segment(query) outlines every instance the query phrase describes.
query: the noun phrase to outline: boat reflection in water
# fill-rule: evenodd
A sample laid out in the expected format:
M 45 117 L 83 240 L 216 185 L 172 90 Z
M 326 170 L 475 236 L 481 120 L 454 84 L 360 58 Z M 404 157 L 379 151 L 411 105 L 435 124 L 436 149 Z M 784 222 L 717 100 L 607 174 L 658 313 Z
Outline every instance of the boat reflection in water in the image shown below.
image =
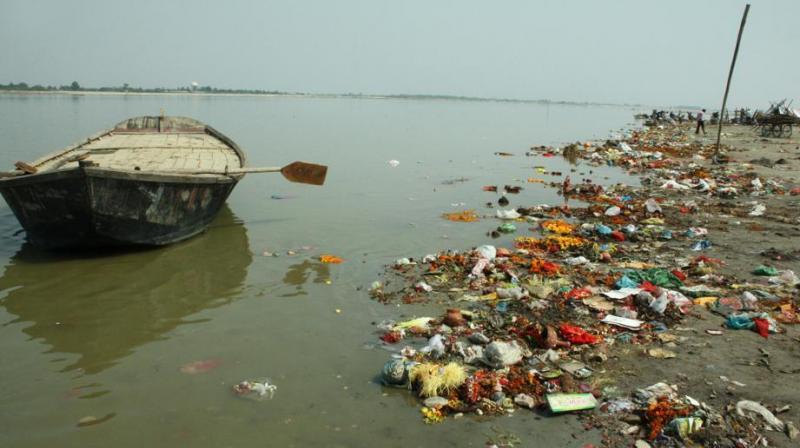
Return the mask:
M 312 283 L 319 284 L 323 284 L 330 281 L 331 275 L 329 265 L 315 260 L 305 260 L 299 263 L 291 265 L 281 281 L 286 285 L 294 286 L 294 291 L 285 293 L 280 295 L 282 297 L 289 297 L 304 296 L 308 294 L 305 290 L 304 285 L 308 282 L 311 272 L 315 273 L 315 277 Z
M 200 322 L 184 318 L 202 310 L 223 305 L 237 298 L 241 291 L 252 259 L 245 227 L 225 205 L 205 234 L 170 247 L 130 252 L 78 254 L 70 256 L 43 252 L 26 243 L 10 260 L 0 281 L 0 291 L 7 294 L 0 304 L 19 318 L 13 322 L 31 322 L 23 331 L 34 339 L 51 346 L 50 353 L 78 354 L 78 358 L 64 367 L 62 371 L 79 370 L 86 373 L 96 373 L 108 368 L 129 354 L 137 347 L 160 338 L 179 325 Z

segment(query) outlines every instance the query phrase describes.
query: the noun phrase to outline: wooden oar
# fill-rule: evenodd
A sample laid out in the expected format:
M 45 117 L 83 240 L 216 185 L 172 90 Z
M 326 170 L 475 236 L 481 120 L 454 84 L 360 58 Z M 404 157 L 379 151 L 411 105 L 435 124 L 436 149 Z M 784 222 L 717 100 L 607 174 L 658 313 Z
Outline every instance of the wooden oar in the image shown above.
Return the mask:
M 264 173 L 279 172 L 288 180 L 292 182 L 303 183 L 315 185 L 323 185 L 327 174 L 327 166 L 304 162 L 296 161 L 283 167 L 254 167 L 231 169 L 222 172 L 218 170 L 214 171 L 205 170 L 193 171 L 176 171 L 176 173 L 185 174 L 214 174 L 218 175 L 223 174 L 241 174 Z
M 192 175 L 196 174 L 229 175 L 260 173 L 280 172 L 286 179 L 292 182 L 303 183 L 315 185 L 323 185 L 325 181 L 327 172 L 327 166 L 299 161 L 296 161 L 283 167 L 254 167 L 230 169 L 224 171 L 216 170 L 203 170 L 155 171 L 153 173 L 166 174 L 173 174 Z M 0 172 L 0 178 L 7 177 L 13 177 L 23 174 L 33 174 L 37 172 L 36 168 L 24 162 L 17 162 L 16 166 L 19 171 L 9 172 Z

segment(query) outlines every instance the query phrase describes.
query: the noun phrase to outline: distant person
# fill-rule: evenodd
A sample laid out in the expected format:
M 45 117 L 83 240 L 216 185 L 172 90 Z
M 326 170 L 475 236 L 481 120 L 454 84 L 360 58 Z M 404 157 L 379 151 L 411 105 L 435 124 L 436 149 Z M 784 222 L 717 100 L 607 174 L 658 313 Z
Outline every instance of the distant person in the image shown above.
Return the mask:
M 699 134 L 700 130 L 702 129 L 704 135 L 706 135 L 705 127 L 704 122 L 705 124 L 704 115 L 707 109 L 702 109 L 697 115 L 697 125 L 695 134 Z
M 571 180 L 569 175 L 568 174 L 562 184 L 562 193 L 566 199 L 568 194 L 572 192 Z

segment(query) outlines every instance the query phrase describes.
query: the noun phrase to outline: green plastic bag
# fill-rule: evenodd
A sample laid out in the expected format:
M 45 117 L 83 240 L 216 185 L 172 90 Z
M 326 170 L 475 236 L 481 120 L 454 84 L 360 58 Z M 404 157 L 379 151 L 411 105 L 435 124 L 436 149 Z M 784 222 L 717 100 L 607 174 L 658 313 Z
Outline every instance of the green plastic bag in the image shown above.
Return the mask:
M 771 266 L 761 265 L 755 268 L 752 274 L 762 276 L 777 276 L 779 273 L 777 269 Z
M 668 270 L 661 268 L 650 268 L 652 269 L 638 270 L 626 270 L 624 275 L 638 284 L 640 284 L 645 281 L 648 281 L 653 284 L 660 287 L 665 287 L 671 289 L 677 289 L 683 286 L 682 281 Z
M 511 223 L 504 223 L 497 228 L 498 231 L 504 233 L 512 233 L 516 231 L 518 229 Z

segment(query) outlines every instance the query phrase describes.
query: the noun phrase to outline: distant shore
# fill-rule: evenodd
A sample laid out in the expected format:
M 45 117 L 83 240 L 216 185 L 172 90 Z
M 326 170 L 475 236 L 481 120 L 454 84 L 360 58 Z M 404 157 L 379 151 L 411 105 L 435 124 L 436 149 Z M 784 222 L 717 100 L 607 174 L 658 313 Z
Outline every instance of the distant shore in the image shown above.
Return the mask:
M 67 90 L 50 90 L 46 91 L 28 90 L 0 90 L 0 95 L 6 94 L 23 95 L 53 95 L 76 96 L 205 96 L 236 96 L 259 97 L 294 96 L 314 96 L 311 94 L 287 93 L 223 93 L 201 92 L 169 91 L 171 92 L 132 92 L 110 91 L 88 90 L 73 91 Z
M 469 97 L 443 95 L 427 95 L 393 94 L 380 95 L 376 94 L 341 94 L 281 92 L 275 93 L 250 93 L 187 91 L 141 92 L 106 91 L 94 90 L 0 90 L 0 95 L 53 95 L 76 96 L 176 96 L 191 97 L 195 96 L 206 97 L 220 96 L 225 97 L 274 97 L 317 98 L 344 98 L 378 100 L 394 99 L 399 100 L 424 100 L 488 102 L 576 106 L 595 106 L 628 107 L 640 108 L 649 106 L 637 104 L 606 103 L 569 101 L 535 100 L 499 98 Z

